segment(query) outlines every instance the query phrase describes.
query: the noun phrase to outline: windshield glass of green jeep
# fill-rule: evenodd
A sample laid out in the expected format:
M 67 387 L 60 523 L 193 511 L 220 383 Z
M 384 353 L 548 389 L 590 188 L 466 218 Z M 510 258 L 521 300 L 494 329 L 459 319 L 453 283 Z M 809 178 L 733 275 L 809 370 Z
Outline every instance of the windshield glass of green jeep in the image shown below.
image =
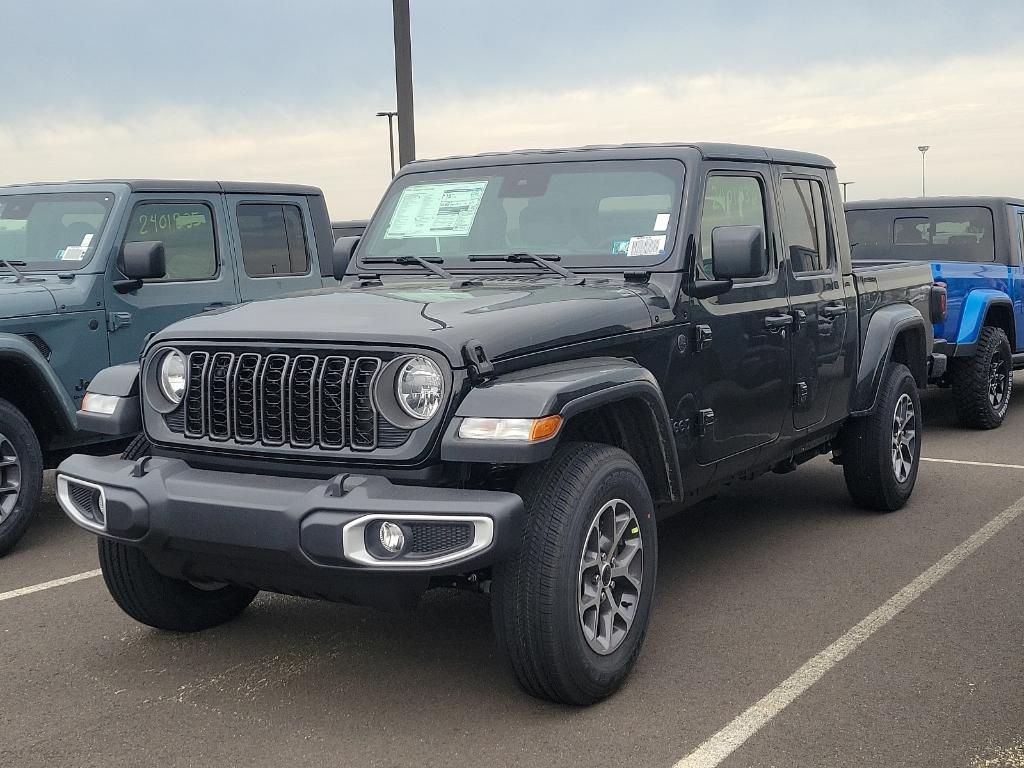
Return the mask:
M 684 165 L 675 159 L 554 162 L 413 173 L 398 179 L 389 190 L 360 247 L 360 258 L 389 258 L 401 256 L 443 257 L 445 269 L 482 268 L 467 257 L 521 253 L 559 256 L 563 266 L 578 269 L 616 267 L 626 269 L 656 265 L 666 260 L 673 249 L 683 185 Z M 374 264 L 373 271 L 381 271 L 382 265 Z
M 26 270 L 53 270 L 66 271 L 80 269 L 91 259 L 114 200 L 112 193 L 32 193 L 24 194 L 0 195 L 0 257 L 16 263 L 24 262 Z

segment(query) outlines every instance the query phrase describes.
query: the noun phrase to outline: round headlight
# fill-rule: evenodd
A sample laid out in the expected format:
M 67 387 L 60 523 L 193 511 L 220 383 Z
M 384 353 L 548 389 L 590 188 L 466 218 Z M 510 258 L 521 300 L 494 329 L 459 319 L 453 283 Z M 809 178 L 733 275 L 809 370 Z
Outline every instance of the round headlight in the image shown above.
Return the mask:
M 405 413 L 414 418 L 425 421 L 431 418 L 436 414 L 442 403 L 444 391 L 442 372 L 434 362 L 422 355 L 411 358 L 403 364 L 399 370 L 395 381 L 396 397 L 400 406 Z
M 173 349 L 164 354 L 160 364 L 158 378 L 159 386 L 162 394 L 169 402 L 175 405 L 181 402 L 186 387 L 185 358 L 179 351 Z

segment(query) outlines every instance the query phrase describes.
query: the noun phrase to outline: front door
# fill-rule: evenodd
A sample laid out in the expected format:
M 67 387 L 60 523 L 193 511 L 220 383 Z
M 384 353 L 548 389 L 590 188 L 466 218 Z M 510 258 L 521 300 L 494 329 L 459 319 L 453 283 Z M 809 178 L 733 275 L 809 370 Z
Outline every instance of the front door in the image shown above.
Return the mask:
M 779 208 L 785 267 L 784 272 L 795 322 L 792 333 L 794 360 L 793 418 L 795 429 L 810 428 L 824 421 L 835 386 L 849 380 L 852 372 L 846 369 L 852 351 L 845 342 L 848 334 L 857 333 L 847 325 L 855 320 L 855 296 L 848 279 L 844 281 L 837 255 L 837 232 L 831 213 L 828 178 L 824 170 L 809 168 L 784 168 L 778 168 Z
M 105 297 L 111 364 L 137 360 L 146 336 L 186 317 L 217 307 L 238 303 L 238 297 L 222 198 L 218 195 L 167 195 L 153 194 L 137 200 L 131 207 L 127 222 L 122 225 L 115 258 L 109 259 Z M 139 289 L 121 294 L 113 288 L 113 282 L 125 279 L 119 268 L 121 250 L 126 242 L 162 241 L 165 247 L 167 272 L 165 278 L 145 282 Z
M 763 445 L 777 439 L 790 407 L 792 382 L 790 312 L 785 277 L 780 272 L 774 234 L 775 219 L 769 166 L 724 164 L 710 170 L 706 179 L 695 268 L 698 278 L 714 279 L 711 240 L 712 230 L 720 226 L 751 225 L 763 227 L 768 252 L 768 273 L 760 277 L 736 282 L 731 290 L 717 297 L 693 300 L 693 320 L 698 338 L 710 334 L 710 343 L 692 355 L 692 364 L 698 367 L 699 390 L 696 394 L 701 437 L 697 441 L 697 459 L 704 465 Z
M 239 293 L 242 301 L 282 296 L 289 293 L 323 287 L 312 224 L 305 199 L 301 197 L 266 195 L 254 199 L 241 195 L 227 195 L 226 202 L 241 256 L 238 272 Z

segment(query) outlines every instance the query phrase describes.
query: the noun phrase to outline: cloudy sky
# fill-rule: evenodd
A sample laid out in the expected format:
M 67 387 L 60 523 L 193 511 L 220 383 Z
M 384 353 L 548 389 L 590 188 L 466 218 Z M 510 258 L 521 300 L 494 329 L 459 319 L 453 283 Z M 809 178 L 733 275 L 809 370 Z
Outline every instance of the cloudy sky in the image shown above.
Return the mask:
M 493 150 L 637 141 L 708 140 L 754 143 L 820 152 L 834 158 L 853 198 L 920 194 L 920 144 L 928 144 L 928 193 L 1024 194 L 1024 36 L 1019 3 L 1006 2 L 825 2 L 736 0 L 698 4 L 674 0 L 411 0 L 418 156 L 425 157 Z M 389 179 L 386 121 L 373 115 L 395 104 L 390 3 L 386 0 L 92 0 L 34 0 L 1 6 L 5 76 L 0 92 L 0 183 L 53 179 L 127 176 L 255 179 L 309 183 L 323 187 L 336 219 L 369 215 Z

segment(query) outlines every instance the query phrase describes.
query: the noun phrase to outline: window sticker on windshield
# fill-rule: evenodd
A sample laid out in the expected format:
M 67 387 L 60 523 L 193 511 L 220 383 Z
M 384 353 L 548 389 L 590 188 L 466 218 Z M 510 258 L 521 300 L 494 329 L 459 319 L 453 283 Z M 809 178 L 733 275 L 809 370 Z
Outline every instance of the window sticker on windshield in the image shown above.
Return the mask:
M 59 260 L 66 261 L 79 261 L 83 259 L 87 250 L 87 247 L 77 246 L 68 246 L 61 252 L 59 252 Z
M 663 232 L 667 231 L 670 221 L 670 214 L 666 213 L 659 213 L 656 217 L 653 229 L 654 232 Z
M 487 184 L 487 180 L 433 183 L 414 185 L 403 190 L 384 237 L 388 239 L 427 237 L 465 237 L 469 234 Z
M 615 256 L 618 255 L 627 255 L 630 240 L 617 240 L 612 243 L 611 255 Z
M 666 235 L 649 235 L 645 236 L 636 236 L 629 239 L 626 253 L 627 257 L 636 257 L 655 256 L 663 254 L 666 242 Z
M 80 245 L 83 248 L 88 248 L 93 238 L 93 234 L 89 233 L 84 235 L 83 239 Z

